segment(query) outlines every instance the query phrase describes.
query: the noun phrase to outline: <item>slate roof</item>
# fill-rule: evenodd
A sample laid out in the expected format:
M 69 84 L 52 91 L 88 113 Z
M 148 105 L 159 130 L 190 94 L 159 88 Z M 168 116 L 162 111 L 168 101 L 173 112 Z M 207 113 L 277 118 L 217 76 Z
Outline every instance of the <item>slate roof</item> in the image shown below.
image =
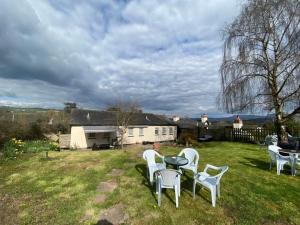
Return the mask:
M 189 118 L 180 118 L 179 120 L 175 122 L 178 126 L 179 128 L 184 129 L 195 129 L 197 126 L 198 121 L 197 123 L 197 121 Z
M 117 125 L 115 112 L 99 111 L 91 110 L 73 109 L 71 113 L 70 125 L 73 126 L 94 126 L 92 125 L 99 126 L 115 126 Z M 150 125 L 159 126 L 176 126 L 176 124 L 164 117 L 156 115 L 149 113 L 137 113 L 132 116 L 131 122 L 130 120 L 129 125 L 145 125 L 152 126 Z

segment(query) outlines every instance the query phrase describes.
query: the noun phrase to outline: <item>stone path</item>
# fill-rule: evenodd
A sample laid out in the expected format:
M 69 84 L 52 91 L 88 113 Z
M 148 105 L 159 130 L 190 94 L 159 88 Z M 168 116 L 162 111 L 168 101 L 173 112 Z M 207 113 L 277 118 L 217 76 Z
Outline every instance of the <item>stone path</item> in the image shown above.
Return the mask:
M 101 211 L 98 216 L 98 220 L 97 225 L 114 225 L 123 224 L 129 217 L 127 216 L 129 215 L 124 212 L 124 208 L 123 204 L 119 203 L 107 209 Z M 100 194 L 96 196 L 94 200 L 95 203 L 98 204 L 104 203 L 106 199 L 108 194 L 112 193 L 118 186 L 118 182 L 114 179 L 121 176 L 124 174 L 124 170 L 118 169 L 112 169 L 108 175 L 110 177 L 112 177 L 112 179 L 107 181 L 100 182 L 97 188 L 97 192 Z
M 106 209 L 99 214 L 99 220 L 97 224 L 101 225 L 110 224 L 116 225 L 125 223 L 128 218 L 129 218 L 128 214 L 125 213 L 123 204 L 119 203 L 119 204 L 113 206 L 107 209 Z

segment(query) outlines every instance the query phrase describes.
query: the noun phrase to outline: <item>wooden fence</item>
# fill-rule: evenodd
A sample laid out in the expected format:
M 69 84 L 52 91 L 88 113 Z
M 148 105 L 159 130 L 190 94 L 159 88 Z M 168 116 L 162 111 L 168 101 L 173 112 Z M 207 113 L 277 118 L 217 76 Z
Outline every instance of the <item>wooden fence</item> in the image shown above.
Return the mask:
M 209 135 L 213 136 L 213 140 L 220 141 L 234 141 L 243 142 L 260 143 L 264 141 L 266 136 L 269 135 L 274 135 L 276 134 L 275 130 L 271 129 L 259 128 L 260 129 L 249 128 L 235 129 L 231 127 L 220 127 L 218 128 L 214 128 L 206 130 L 203 128 L 199 128 L 198 136 L 201 137 L 205 135 Z M 290 131 L 292 136 L 300 137 L 300 128 L 298 129 L 292 130 Z

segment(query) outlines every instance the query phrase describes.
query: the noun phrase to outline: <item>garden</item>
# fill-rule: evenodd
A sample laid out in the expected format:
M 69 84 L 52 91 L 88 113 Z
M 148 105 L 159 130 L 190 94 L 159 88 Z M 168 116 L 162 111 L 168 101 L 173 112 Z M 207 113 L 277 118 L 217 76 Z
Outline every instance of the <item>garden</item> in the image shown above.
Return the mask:
M 47 142 L 41 143 L 30 142 L 26 143 L 19 140 L 11 140 L 9 146 L 3 147 L 18 149 L 9 159 L 1 156 L 0 165 L 0 221 L 4 224 L 147 224 L 300 224 L 300 210 L 299 176 L 290 176 L 290 166 L 286 166 L 280 176 L 276 175 L 276 167 L 269 171 L 269 157 L 265 148 L 257 145 L 227 142 L 213 142 L 205 143 L 196 148 L 200 156 L 198 171 L 202 171 L 207 163 L 220 166 L 228 165 L 229 169 L 221 181 L 221 196 L 217 201 L 216 208 L 212 207 L 210 200 L 210 192 L 197 186 L 196 197 L 193 201 L 192 192 L 193 175 L 190 171 L 185 172 L 181 181 L 181 195 L 179 201 L 179 209 L 175 207 L 174 190 L 163 191 L 161 204 L 158 208 L 155 187 L 149 184 L 146 173 L 147 165 L 142 158 L 143 146 L 131 146 L 122 150 L 91 151 L 87 150 L 65 151 L 49 151 L 48 159 L 44 153 L 45 149 L 55 149 L 55 144 Z M 168 146 L 161 146 L 160 153 L 164 155 L 177 155 L 183 147 Z

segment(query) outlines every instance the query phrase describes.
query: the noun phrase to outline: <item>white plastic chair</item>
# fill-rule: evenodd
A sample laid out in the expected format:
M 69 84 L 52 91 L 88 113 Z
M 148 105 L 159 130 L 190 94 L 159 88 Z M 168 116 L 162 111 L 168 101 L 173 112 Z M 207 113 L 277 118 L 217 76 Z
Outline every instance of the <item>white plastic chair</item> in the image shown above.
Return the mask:
M 279 151 L 281 148 L 275 145 L 270 145 L 268 148 L 268 152 L 271 158 L 270 165 L 270 170 L 272 165 L 272 164 L 276 162 L 277 168 L 277 175 L 280 175 L 280 171 L 283 170 L 284 165 L 288 163 L 291 163 L 291 157 L 289 156 L 283 156 L 279 154 Z M 293 171 L 292 172 L 293 174 Z
M 267 135 L 265 139 L 265 143 L 267 146 L 272 145 L 277 145 L 278 142 L 277 135 Z
M 186 169 L 193 171 L 194 174 L 197 174 L 197 170 L 199 158 L 199 154 L 198 153 L 195 149 L 189 148 L 184 148 L 179 154 L 179 156 L 185 155 L 183 156 L 188 159 L 189 163 L 187 165 L 181 166 L 179 168 Z
M 300 166 L 300 160 L 299 155 L 298 153 L 296 160 L 294 169 L 295 169 L 294 174 L 295 176 L 298 171 L 297 170 L 297 166 Z
M 174 189 L 175 191 L 176 207 L 177 209 L 179 204 L 178 201 L 180 194 L 179 196 L 179 191 L 180 177 L 181 173 L 179 171 L 171 169 L 166 169 L 155 172 L 157 173 L 157 183 L 156 187 L 158 196 L 158 205 L 161 206 L 161 193 L 163 188 L 167 188 Z
M 209 189 L 211 193 L 212 205 L 214 208 L 216 204 L 216 198 L 217 196 L 220 197 L 220 182 L 221 178 L 223 175 L 229 168 L 228 166 L 224 166 L 218 167 L 208 164 L 207 164 L 203 172 L 201 172 L 195 175 L 194 179 L 193 188 L 193 198 L 195 199 L 196 184 L 198 183 L 203 186 Z M 222 171 L 220 173 L 214 176 L 212 176 L 209 174 L 207 172 L 208 169 L 218 170 Z
M 147 171 L 147 176 L 148 176 L 151 183 L 152 184 L 154 180 L 153 177 L 153 176 L 156 171 L 166 169 L 166 165 L 164 161 L 164 157 L 154 150 L 150 149 L 149 150 L 145 150 L 143 153 L 143 159 L 147 161 L 148 170 Z M 161 158 L 163 163 L 156 163 L 155 158 L 156 157 L 157 157 Z
M 290 154 L 291 160 L 291 166 L 292 172 L 292 176 L 295 176 L 297 172 L 297 166 L 300 166 L 300 161 L 299 154 L 295 153 L 291 153 L 293 154 Z

